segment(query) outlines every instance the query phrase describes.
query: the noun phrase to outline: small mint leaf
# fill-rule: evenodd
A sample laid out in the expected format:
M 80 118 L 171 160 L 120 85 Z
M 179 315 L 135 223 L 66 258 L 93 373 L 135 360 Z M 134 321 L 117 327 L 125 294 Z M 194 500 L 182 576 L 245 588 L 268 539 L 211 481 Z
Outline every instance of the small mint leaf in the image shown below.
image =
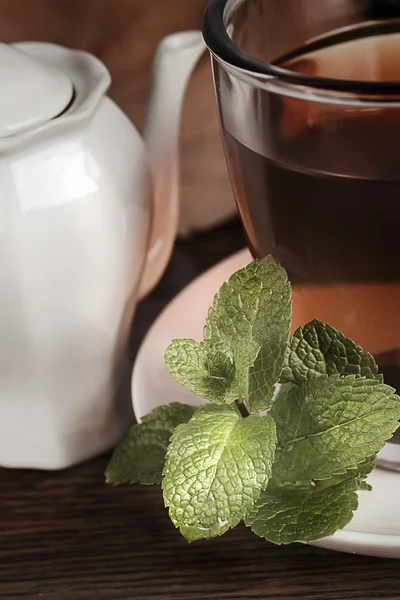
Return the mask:
M 106 482 L 115 485 L 136 482 L 149 485 L 161 483 L 162 477 L 162 472 L 165 462 L 165 456 L 170 438 L 177 425 L 188 422 L 198 407 L 175 403 L 169 405 L 158 407 L 144 417 L 142 423 L 132 426 L 126 437 L 116 448 L 106 470 Z
M 238 390 L 235 379 L 235 369 L 232 359 L 220 350 L 205 342 L 199 343 L 190 339 L 179 339 L 172 342 L 165 354 L 165 362 L 172 376 L 176 381 L 195 395 L 211 401 L 217 404 L 232 404 L 238 397 Z
M 356 492 L 359 486 L 356 477 L 350 476 L 338 482 L 333 482 L 328 486 L 321 486 L 317 484 L 272 486 L 272 480 L 266 491 L 262 493 L 260 498 L 249 515 L 245 518 L 245 522 L 256 535 L 276 544 L 288 544 L 296 542 L 307 543 L 332 535 L 339 529 L 343 528 L 352 520 L 354 511 L 358 508 L 358 498 Z
M 375 462 L 376 456 L 375 456 L 368 459 L 363 463 L 360 464 L 354 472 L 358 486 L 358 490 L 367 491 L 372 491 L 372 485 L 368 484 L 366 480 L 368 475 L 374 470 L 375 466 Z M 348 471 L 349 475 L 352 471 Z
M 279 480 L 288 482 L 327 479 L 333 475 L 344 473 L 349 469 L 354 468 L 371 456 L 375 456 L 397 428 L 400 417 L 400 399 L 390 387 L 373 379 L 363 379 L 352 376 L 341 377 L 321 375 L 310 379 L 299 385 L 287 385 L 274 403 L 270 413 L 276 423 L 278 439 L 278 443 L 273 471 L 273 476 Z
M 244 402 L 251 411 L 256 412 L 270 408 L 275 385 L 280 377 L 289 334 L 291 313 L 291 290 L 285 270 L 271 256 L 260 260 L 255 260 L 250 265 L 234 274 L 220 289 L 209 312 L 204 334 L 205 339 L 233 359 L 235 364 L 237 383 L 240 394 L 239 399 Z
M 267 485 L 271 470 L 276 442 L 275 424 L 271 418 L 254 415 L 242 419 L 236 407 L 225 407 L 213 405 L 207 405 L 200 408 L 188 423 L 178 427 L 172 437 L 167 453 L 163 483 L 164 501 L 173 523 L 189 541 L 221 535 L 230 528 L 235 527 L 251 509 L 261 492 Z
M 353 472 L 356 478 L 358 485 L 358 490 L 370 491 L 373 489 L 366 481 L 367 476 L 374 470 L 375 466 L 375 462 L 376 456 L 369 458 L 365 461 L 359 465 L 355 471 L 348 471 L 349 475 Z
M 358 346 L 341 332 L 327 324 L 314 320 L 303 327 L 299 327 L 291 338 L 289 347 L 285 355 L 284 366 L 281 377 L 281 382 L 292 382 L 301 383 L 311 376 L 323 374 L 328 375 L 355 375 L 373 379 L 379 378 L 377 365 L 371 354 L 363 352 L 362 348 Z
M 357 484 L 358 485 L 357 489 L 360 491 L 372 491 L 372 486 L 369 484 L 364 480 L 359 480 Z
M 366 483 L 366 478 L 373 470 L 375 466 L 373 459 L 368 459 L 356 467 L 358 468 L 350 469 L 342 474 L 333 476 L 329 479 L 319 480 L 314 482 L 316 487 L 321 490 L 337 485 L 349 479 L 354 479 L 358 490 L 370 490 L 372 489 L 370 485 Z
M 237 398 L 244 402 L 249 398 L 249 375 L 260 351 L 260 346 L 253 340 L 244 339 L 242 340 L 238 340 L 234 347 L 232 352 L 236 371 L 235 375 L 238 394 Z

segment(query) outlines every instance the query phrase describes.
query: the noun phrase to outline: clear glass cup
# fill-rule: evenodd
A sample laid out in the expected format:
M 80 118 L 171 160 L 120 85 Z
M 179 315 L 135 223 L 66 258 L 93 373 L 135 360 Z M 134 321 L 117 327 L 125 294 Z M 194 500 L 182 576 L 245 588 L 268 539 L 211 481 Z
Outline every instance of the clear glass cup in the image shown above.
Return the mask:
M 230 177 L 250 248 L 257 258 L 271 253 L 286 267 L 293 286 L 293 329 L 315 318 L 331 323 L 376 357 L 386 382 L 400 391 L 400 70 L 395 64 L 400 50 L 400 2 L 389 0 L 212 0 L 205 13 L 203 34 L 211 53 L 222 134 Z M 379 465 L 400 470 L 400 437 L 398 433 L 379 455 Z

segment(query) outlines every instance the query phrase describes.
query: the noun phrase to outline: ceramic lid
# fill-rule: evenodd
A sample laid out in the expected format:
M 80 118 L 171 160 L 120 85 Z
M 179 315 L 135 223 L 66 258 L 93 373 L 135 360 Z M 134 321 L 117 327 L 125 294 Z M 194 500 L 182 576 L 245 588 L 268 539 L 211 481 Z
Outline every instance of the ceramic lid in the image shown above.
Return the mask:
M 72 99 L 73 93 L 73 87 L 71 81 L 61 70 L 38 61 L 23 51 L 0 42 L 0 138 L 10 137 L 24 130 L 35 127 L 52 119 L 64 111 Z

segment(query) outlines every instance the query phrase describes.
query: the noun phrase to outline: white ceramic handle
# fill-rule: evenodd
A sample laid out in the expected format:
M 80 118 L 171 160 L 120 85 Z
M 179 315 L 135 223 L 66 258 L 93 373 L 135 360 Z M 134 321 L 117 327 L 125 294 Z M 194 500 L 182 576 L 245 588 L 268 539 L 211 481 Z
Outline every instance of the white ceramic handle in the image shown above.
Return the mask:
M 179 134 L 181 111 L 187 85 L 194 68 L 206 48 L 200 31 L 190 31 L 170 35 L 161 42 L 156 55 L 151 86 L 149 105 L 144 130 L 144 137 L 154 185 L 154 205 L 150 244 L 138 297 L 142 297 L 152 290 L 164 272 L 171 255 L 178 227 L 179 211 Z

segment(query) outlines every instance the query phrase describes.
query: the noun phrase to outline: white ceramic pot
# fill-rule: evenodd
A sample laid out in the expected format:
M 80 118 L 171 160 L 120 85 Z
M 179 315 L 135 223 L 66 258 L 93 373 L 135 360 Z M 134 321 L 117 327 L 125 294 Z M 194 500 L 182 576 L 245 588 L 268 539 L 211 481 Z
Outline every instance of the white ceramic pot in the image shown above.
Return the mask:
M 189 75 L 204 48 L 199 32 L 188 32 L 169 37 L 161 44 L 156 61 L 144 140 L 117 106 L 105 94 L 111 80 L 105 67 L 91 55 L 44 43 L 23 43 L 12 46 L 0 45 L 0 89 L 0 282 L 0 466 L 60 469 L 99 453 L 117 443 L 129 424 L 128 412 L 114 400 L 116 371 L 125 344 L 137 299 L 155 286 L 169 259 L 178 223 L 177 146 L 180 106 Z

